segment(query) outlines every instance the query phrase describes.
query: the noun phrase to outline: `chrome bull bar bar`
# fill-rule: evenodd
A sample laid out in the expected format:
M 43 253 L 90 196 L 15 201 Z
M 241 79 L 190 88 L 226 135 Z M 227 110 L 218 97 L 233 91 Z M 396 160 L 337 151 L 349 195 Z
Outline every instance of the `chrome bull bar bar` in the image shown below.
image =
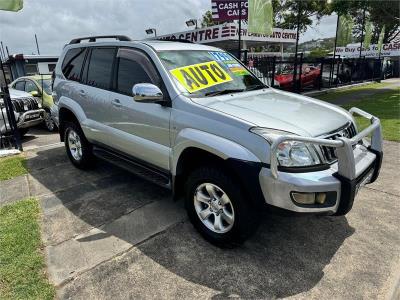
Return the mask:
M 371 149 L 380 152 L 382 151 L 382 135 L 380 121 L 378 118 L 360 109 L 353 107 L 349 111 L 352 115 L 356 114 L 368 119 L 370 121 L 371 125 L 366 128 L 350 139 L 344 137 L 340 137 L 335 140 L 308 137 L 304 137 L 292 135 L 285 135 L 274 138 L 271 146 L 270 157 L 270 164 L 272 176 L 276 179 L 278 178 L 278 167 L 279 163 L 277 158 L 278 146 L 285 141 L 295 141 L 308 143 L 316 145 L 332 147 L 337 148 L 338 166 L 338 173 L 342 176 L 351 180 L 353 180 L 356 176 L 355 160 L 352 146 L 356 144 L 361 140 L 370 134 L 372 134 L 371 139 Z

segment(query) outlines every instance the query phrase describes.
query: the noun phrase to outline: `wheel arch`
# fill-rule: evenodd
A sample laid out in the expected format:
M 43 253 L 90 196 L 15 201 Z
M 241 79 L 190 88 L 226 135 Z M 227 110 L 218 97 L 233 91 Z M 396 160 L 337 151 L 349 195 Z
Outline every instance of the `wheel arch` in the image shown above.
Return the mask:
M 177 139 L 177 143 L 173 150 L 171 166 L 172 178 L 172 186 L 175 200 L 181 195 L 183 190 L 185 179 L 191 170 L 202 165 L 215 165 L 223 167 L 233 174 L 241 183 L 246 190 L 251 193 L 249 184 L 253 186 L 258 180 L 258 174 L 261 167 L 261 161 L 252 153 L 247 149 L 240 145 L 234 142 L 218 136 L 192 129 L 185 129 L 186 132 L 181 133 Z M 249 183 L 241 173 L 240 168 L 246 171 L 250 169 L 254 176 L 250 176 L 254 183 Z

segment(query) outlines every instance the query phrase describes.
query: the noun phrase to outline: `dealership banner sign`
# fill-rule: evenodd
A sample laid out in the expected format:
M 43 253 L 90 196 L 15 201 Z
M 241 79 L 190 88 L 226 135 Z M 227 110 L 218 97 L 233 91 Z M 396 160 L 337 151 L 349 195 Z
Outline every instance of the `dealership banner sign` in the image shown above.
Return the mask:
M 358 58 L 359 56 L 360 46 L 354 45 L 349 45 L 345 47 L 336 47 L 336 54 L 346 58 Z M 400 42 L 393 42 L 391 43 L 383 44 L 383 46 L 380 55 L 381 57 L 400 56 Z M 379 55 L 378 44 L 373 44 L 368 47 L 362 49 L 361 56 L 370 57 L 378 57 Z
M 207 43 L 230 40 L 235 40 L 238 38 L 239 30 L 237 25 L 230 23 L 228 24 L 218 25 L 171 34 L 156 37 L 159 39 L 176 40 L 187 40 L 196 43 Z M 272 34 L 256 34 L 248 32 L 246 24 L 242 26 L 241 35 L 243 40 L 254 41 L 284 43 L 296 43 L 296 30 L 283 29 L 279 28 L 273 28 Z
M 212 10 L 212 17 L 213 21 L 219 22 L 223 22 L 228 21 L 237 20 L 240 18 L 243 20 L 247 20 L 248 12 L 248 0 L 211 0 Z

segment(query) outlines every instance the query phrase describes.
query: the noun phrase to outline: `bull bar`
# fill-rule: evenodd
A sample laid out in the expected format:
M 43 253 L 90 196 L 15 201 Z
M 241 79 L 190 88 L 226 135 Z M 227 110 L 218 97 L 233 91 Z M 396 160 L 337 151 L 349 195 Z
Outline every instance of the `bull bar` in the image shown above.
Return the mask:
M 350 115 L 356 114 L 370 120 L 371 125 L 366 128 L 350 139 L 343 137 L 339 137 L 335 140 L 321 139 L 323 138 L 304 137 L 292 135 L 285 135 L 277 137 L 273 142 L 271 146 L 270 157 L 270 167 L 272 176 L 276 179 L 278 179 L 278 165 L 279 165 L 277 156 L 278 146 L 285 141 L 295 141 L 308 143 L 316 145 L 332 147 L 336 148 L 338 161 L 338 174 L 350 180 L 356 179 L 356 174 L 355 161 L 353 151 L 353 145 L 357 144 L 358 142 L 370 134 L 372 133 L 370 149 L 376 152 L 382 152 L 382 133 L 379 118 L 376 117 L 360 109 L 354 107 L 349 110 Z

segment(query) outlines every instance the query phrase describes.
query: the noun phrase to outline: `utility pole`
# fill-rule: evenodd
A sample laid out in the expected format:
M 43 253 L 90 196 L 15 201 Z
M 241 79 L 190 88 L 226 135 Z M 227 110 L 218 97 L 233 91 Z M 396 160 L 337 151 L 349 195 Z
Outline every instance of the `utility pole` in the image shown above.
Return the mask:
M 301 1 L 297 1 L 298 8 L 297 17 L 297 28 L 296 41 L 295 52 L 294 63 L 293 78 L 293 82 L 294 92 L 298 91 L 297 90 L 297 55 L 298 49 L 299 35 L 300 23 L 301 5 Z
M 337 41 L 338 31 L 340 19 L 340 15 L 338 13 L 337 17 L 336 32 L 334 45 L 334 49 L 332 62 L 331 66 L 329 82 L 329 88 L 331 85 L 331 83 L 334 72 L 335 61 L 336 57 L 336 53 Z
M 241 28 L 242 18 L 241 5 L 242 1 L 240 0 L 239 1 L 239 27 L 238 46 L 238 58 L 240 61 L 241 57 Z
M 38 55 L 40 55 L 39 45 L 38 44 L 37 36 L 35 33 L 35 38 L 37 50 Z

